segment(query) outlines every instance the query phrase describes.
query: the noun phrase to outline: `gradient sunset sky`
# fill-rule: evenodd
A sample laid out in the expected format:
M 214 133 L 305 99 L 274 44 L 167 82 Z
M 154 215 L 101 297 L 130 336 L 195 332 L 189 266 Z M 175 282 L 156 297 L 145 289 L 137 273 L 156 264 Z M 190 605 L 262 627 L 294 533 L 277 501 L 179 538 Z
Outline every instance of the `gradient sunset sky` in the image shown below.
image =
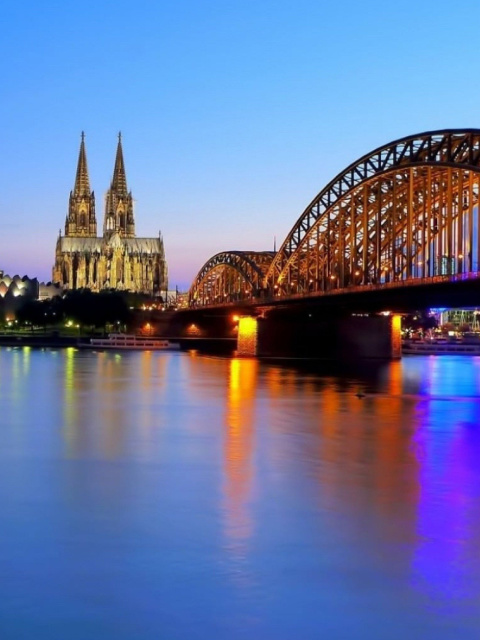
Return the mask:
M 0 50 L 1 114 L 0 141 L 0 270 L 50 281 L 56 238 L 65 221 L 69 192 L 73 187 L 81 130 L 85 131 L 91 186 L 95 191 L 98 228 L 103 225 L 103 199 L 112 175 L 118 133 L 121 129 L 128 184 L 135 198 L 136 231 L 141 237 L 163 234 L 172 288 L 186 289 L 203 263 L 213 254 L 228 249 L 272 250 L 274 235 L 279 245 L 303 210 L 325 184 L 352 161 L 380 145 L 409 134 L 443 128 L 480 127 L 479 39 L 480 7 L 478 0 L 450 1 L 357 2 L 216 0 L 43 2 L 17 1 L 2 3 Z

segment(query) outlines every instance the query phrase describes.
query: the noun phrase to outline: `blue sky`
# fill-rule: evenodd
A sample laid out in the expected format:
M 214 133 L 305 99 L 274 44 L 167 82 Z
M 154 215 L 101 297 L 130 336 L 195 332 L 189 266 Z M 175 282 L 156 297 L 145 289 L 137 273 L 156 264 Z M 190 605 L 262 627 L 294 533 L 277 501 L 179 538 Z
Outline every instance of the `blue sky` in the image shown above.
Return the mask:
M 163 233 L 172 287 L 187 288 L 202 264 L 213 254 L 228 249 L 272 249 L 274 235 L 280 243 L 308 203 L 333 176 L 358 157 L 384 143 L 409 134 L 441 128 L 480 127 L 478 56 L 480 5 L 477 0 L 452 1 L 354 2 L 186 0 L 138 2 L 19 0 L 2 4 L 0 132 L 0 269 L 50 280 L 57 230 L 63 228 L 69 192 L 73 185 L 81 130 L 85 130 L 91 185 L 96 192 L 98 228 L 103 222 L 103 197 L 111 179 L 118 130 L 122 130 L 128 183 L 136 201 L 136 226 L 139 237 Z

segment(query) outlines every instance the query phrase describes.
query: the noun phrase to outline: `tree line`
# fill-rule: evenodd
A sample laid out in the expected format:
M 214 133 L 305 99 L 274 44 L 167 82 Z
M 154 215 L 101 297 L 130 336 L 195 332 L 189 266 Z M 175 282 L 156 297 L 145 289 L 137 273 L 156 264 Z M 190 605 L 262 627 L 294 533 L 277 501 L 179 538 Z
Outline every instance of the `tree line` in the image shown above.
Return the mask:
M 103 328 L 109 325 L 130 325 L 133 315 L 131 307 L 136 307 L 141 300 L 141 296 L 115 291 L 103 291 L 95 294 L 88 289 L 68 291 L 64 296 L 57 296 L 47 300 L 28 300 L 15 313 L 18 325 L 29 325 L 33 327 L 62 326 L 69 322 L 84 327 Z

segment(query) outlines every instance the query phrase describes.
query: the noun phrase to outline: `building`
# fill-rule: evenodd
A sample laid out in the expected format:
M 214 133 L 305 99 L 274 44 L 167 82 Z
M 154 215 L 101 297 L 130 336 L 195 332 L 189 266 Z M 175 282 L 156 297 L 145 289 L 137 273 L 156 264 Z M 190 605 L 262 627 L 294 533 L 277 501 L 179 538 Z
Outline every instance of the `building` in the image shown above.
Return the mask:
M 38 299 L 39 293 L 39 284 L 37 279 L 24 276 L 15 275 L 12 277 L 0 270 L 0 321 L 6 321 L 13 320 L 18 310 L 28 302 Z
M 56 244 L 55 263 L 53 270 L 53 281 L 68 289 L 88 288 L 96 292 L 105 289 L 116 289 L 160 295 L 168 289 L 167 266 L 165 259 L 163 240 L 160 233 L 158 238 L 136 238 L 132 193 L 128 192 L 121 137 L 119 133 L 113 177 L 106 195 L 102 237 L 97 236 L 97 227 L 94 193 L 90 188 L 84 136 L 82 132 L 74 189 L 70 194 L 68 212 L 65 223 L 65 235 L 60 233 Z

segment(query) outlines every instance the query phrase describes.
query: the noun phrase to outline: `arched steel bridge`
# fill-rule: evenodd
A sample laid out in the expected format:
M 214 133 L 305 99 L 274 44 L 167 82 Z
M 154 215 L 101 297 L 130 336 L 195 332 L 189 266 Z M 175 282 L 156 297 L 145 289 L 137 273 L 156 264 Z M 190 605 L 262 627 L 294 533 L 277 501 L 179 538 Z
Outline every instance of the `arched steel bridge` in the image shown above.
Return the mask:
M 479 214 L 480 174 L 480 129 L 432 131 L 400 139 L 377 149 L 354 162 L 322 189 L 299 217 L 277 252 L 224 252 L 212 257 L 200 270 L 190 290 L 190 301 L 193 306 L 206 306 L 245 300 L 327 295 L 361 287 L 398 286 L 480 276 L 480 233 Z
M 275 254 L 274 252 L 261 252 L 229 251 L 214 255 L 203 266 L 197 275 L 190 290 L 190 302 L 201 306 L 245 300 L 259 296 L 264 291 L 264 281 Z

